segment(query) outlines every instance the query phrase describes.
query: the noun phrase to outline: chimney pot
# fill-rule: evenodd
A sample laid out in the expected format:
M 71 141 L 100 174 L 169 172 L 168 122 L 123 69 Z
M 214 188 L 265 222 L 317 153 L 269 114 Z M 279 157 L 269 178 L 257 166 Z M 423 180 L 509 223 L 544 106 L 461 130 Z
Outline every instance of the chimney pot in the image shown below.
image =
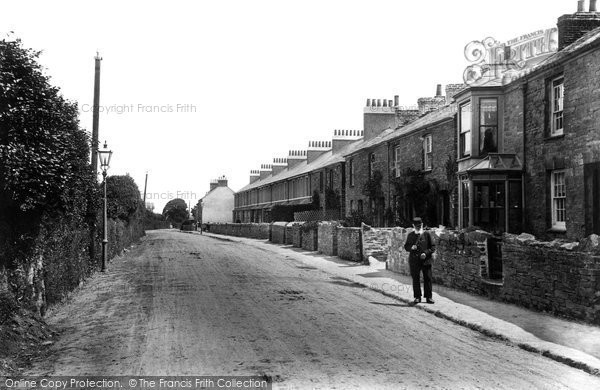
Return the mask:
M 597 12 L 597 0 L 590 0 L 590 4 L 589 11 L 592 12 Z
M 395 95 L 394 98 L 394 106 L 397 107 L 399 106 L 399 95 Z
M 388 102 L 387 99 L 384 99 L 383 102 L 383 107 L 387 107 L 388 106 Z
M 369 107 L 371 106 L 371 99 L 367 99 L 367 101 L 366 106 Z
M 381 107 L 381 99 L 377 99 L 377 107 Z
M 442 86 L 441 84 L 437 84 L 436 95 L 436 97 L 438 97 L 442 96 Z

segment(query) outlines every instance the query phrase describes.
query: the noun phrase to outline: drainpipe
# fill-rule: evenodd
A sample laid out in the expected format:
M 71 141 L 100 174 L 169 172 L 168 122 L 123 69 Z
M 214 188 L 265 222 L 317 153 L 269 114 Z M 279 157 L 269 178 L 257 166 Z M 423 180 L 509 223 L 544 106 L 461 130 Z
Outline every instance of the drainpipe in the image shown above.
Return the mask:
M 522 188 L 522 203 L 521 214 L 522 212 L 521 222 L 522 226 L 521 230 L 524 231 L 525 227 L 526 194 L 525 187 L 526 165 L 527 160 L 526 157 L 527 126 L 527 79 L 522 83 L 523 99 L 523 145 L 522 149 L 523 153 L 523 157 Z

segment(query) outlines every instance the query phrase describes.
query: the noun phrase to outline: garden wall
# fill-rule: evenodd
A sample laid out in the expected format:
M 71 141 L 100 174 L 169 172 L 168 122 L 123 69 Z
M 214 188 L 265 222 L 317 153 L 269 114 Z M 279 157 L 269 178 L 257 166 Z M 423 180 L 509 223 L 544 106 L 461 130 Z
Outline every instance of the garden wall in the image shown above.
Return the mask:
M 320 222 L 318 228 L 318 251 L 324 254 L 331 256 L 336 256 L 338 252 L 338 241 L 337 228 L 340 224 L 337 222 Z
M 362 250 L 361 248 L 362 242 L 361 238 L 362 232 L 361 228 L 343 227 L 339 227 L 336 229 L 337 233 L 337 237 L 338 251 L 337 256 L 343 259 L 359 262 L 362 262 Z
M 368 258 L 371 256 L 381 261 L 386 261 L 391 246 L 392 230 L 391 228 L 374 228 L 363 223 L 361 226 L 362 232 L 362 241 L 363 261 L 368 261 Z
M 544 242 L 535 240 L 529 235 L 518 236 L 505 234 L 503 241 L 504 282 L 500 297 L 507 301 L 521 304 L 527 307 L 585 320 L 600 325 L 600 249 L 598 236 L 593 235 L 579 243 L 567 243 L 559 241 Z
M 285 244 L 286 240 L 286 231 L 287 223 L 285 222 L 274 222 L 271 226 L 271 242 L 278 244 Z
M 309 251 L 318 251 L 318 225 L 314 222 L 309 222 L 301 226 L 302 241 L 301 244 L 302 249 Z

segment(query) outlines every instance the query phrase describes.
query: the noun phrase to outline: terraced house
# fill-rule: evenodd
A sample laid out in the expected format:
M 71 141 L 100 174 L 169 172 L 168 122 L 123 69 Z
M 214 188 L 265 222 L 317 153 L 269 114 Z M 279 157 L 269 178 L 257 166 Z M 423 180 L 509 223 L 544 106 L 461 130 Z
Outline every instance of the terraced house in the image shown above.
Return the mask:
M 563 238 L 576 239 L 592 233 L 600 233 L 600 69 L 600 16 L 593 1 L 588 12 L 584 11 L 579 1 L 580 8 L 577 13 L 560 16 L 557 28 L 543 31 L 524 41 L 515 40 L 495 48 L 501 55 L 496 58 L 491 54 L 491 66 L 502 69 L 498 77 L 485 77 L 475 82 L 456 96 L 459 114 L 458 123 L 459 227 L 477 226 L 492 232 L 527 232 L 543 238 Z
M 321 214 L 322 218 L 337 219 L 355 217 L 375 226 L 407 226 L 414 215 L 421 215 L 429 226 L 443 225 L 458 228 L 477 227 L 496 234 L 529 232 L 540 238 L 560 238 L 577 239 L 593 233 L 600 234 L 600 16 L 593 1 L 586 12 L 579 1 L 579 11 L 559 17 L 557 27 L 539 31 L 502 43 L 487 40 L 471 42 L 466 48 L 482 55 L 465 73 L 466 84 L 449 84 L 444 95 L 439 84 L 434 97 L 419 99 L 417 108 L 408 111 L 399 106 L 398 100 L 368 99 L 364 111 L 364 131 L 335 131 L 333 141 L 310 142 L 308 151 L 291 151 L 287 159 L 281 159 L 253 173 L 250 184 L 236 194 L 235 221 L 271 221 L 274 206 L 290 206 L 284 220 L 293 220 L 293 212 L 311 209 L 336 211 L 332 214 Z

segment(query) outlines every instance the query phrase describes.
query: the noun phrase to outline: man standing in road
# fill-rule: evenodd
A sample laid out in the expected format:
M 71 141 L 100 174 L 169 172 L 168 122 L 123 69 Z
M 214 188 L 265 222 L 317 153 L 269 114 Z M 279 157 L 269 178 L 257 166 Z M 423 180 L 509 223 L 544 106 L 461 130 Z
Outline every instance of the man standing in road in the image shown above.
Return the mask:
M 423 273 L 424 285 L 424 295 L 428 304 L 433 304 L 432 295 L 432 255 L 435 250 L 435 246 L 431 237 L 430 233 L 424 230 L 421 218 L 415 217 L 413 221 L 414 232 L 409 233 L 404 247 L 409 253 L 409 265 L 413 283 L 414 300 L 413 303 L 416 304 L 421 302 L 421 297 L 420 274 Z

